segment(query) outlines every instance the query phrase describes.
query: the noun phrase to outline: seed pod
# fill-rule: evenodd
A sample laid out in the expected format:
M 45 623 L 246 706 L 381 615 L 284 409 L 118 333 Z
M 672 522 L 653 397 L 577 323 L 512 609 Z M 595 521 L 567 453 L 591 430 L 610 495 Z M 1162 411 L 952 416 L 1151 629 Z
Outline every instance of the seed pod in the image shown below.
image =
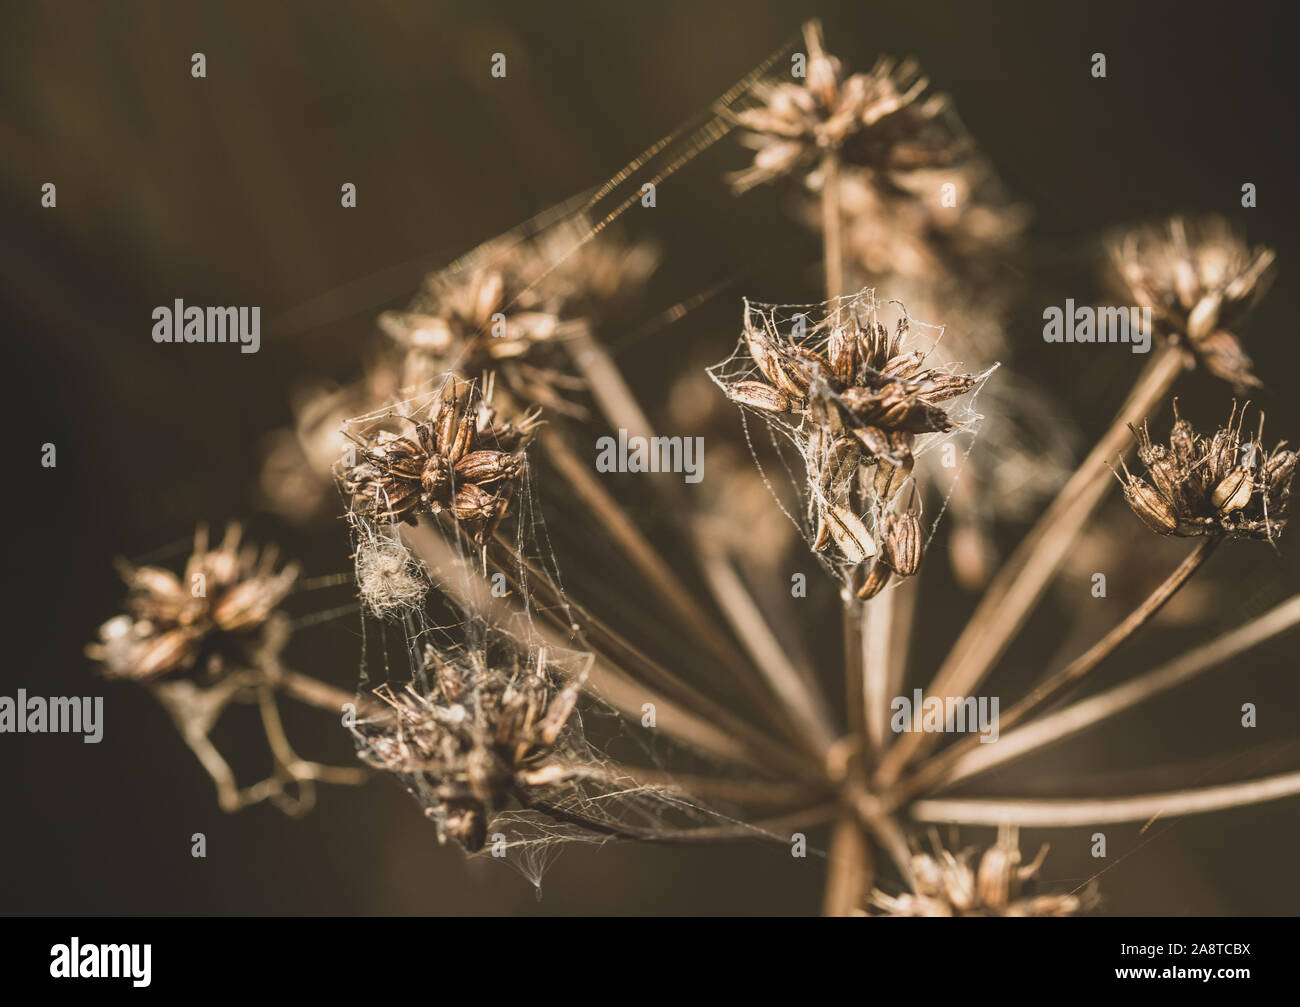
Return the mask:
M 399 478 L 418 479 L 423 468 L 425 453 L 418 445 L 406 438 L 395 438 L 381 444 L 372 451 L 378 457 L 386 471 Z
M 769 412 L 779 413 L 791 411 L 791 401 L 789 396 L 768 384 L 756 381 L 741 381 L 727 387 L 727 394 L 733 401 Z
M 389 311 L 381 314 L 378 319 L 379 327 L 391 338 L 405 347 L 439 355 L 450 349 L 454 341 L 454 335 L 450 326 L 444 318 L 424 314 Z
M 443 393 L 433 420 L 433 427 L 437 446 L 444 455 L 454 458 L 449 449 L 456 439 L 460 423 L 460 407 L 456 397 L 454 388 L 448 387 Z
M 892 573 L 887 564 L 882 561 L 876 561 L 857 593 L 858 598 L 862 600 L 869 600 L 877 595 L 887 585 Z
M 888 436 L 881 430 L 873 426 L 853 427 L 852 433 L 866 449 L 871 457 L 887 456 L 892 452 Z
M 824 508 L 826 524 L 834 541 L 848 563 L 858 564 L 876 553 L 876 547 L 866 526 L 850 509 L 837 505 L 830 505 Z
M 139 594 L 141 601 L 147 599 L 152 606 L 181 607 L 188 603 L 190 597 L 175 574 L 170 571 L 155 567 L 144 567 L 133 569 L 123 564 L 122 568 L 124 577 L 131 589 Z
M 135 678 L 145 679 L 157 677 L 191 663 L 195 655 L 195 647 L 202 634 L 198 629 L 177 628 L 164 633 L 142 646 L 129 674 Z
M 794 400 L 802 399 L 807 393 L 810 383 L 810 379 L 803 363 L 791 356 L 772 356 L 773 383 Z
M 1220 330 L 1212 333 L 1195 344 L 1206 369 L 1216 376 L 1228 382 L 1240 392 L 1253 388 L 1262 387 L 1262 382 L 1253 373 L 1253 362 L 1234 335 L 1228 332 Z
M 878 499 L 886 503 L 897 493 L 906 482 L 910 475 L 914 466 L 914 459 L 909 452 L 902 464 L 893 464 L 883 460 L 878 463 L 875 470 L 873 488 Z
M 896 356 L 889 360 L 880 370 L 881 374 L 891 378 L 906 379 L 911 377 L 919 371 L 925 360 L 925 355 L 919 351 L 914 351 L 909 353 Z
M 931 404 L 948 400 L 961 395 L 973 388 L 976 383 L 976 377 L 972 375 L 956 374 L 939 374 L 932 377 L 922 393 L 922 397 L 926 402 Z
M 485 483 L 504 478 L 512 478 L 520 473 L 523 462 L 522 457 L 495 450 L 476 450 L 468 453 L 455 464 L 455 472 L 460 477 L 478 483 Z
M 461 485 L 452 501 L 450 509 L 457 520 L 472 523 L 491 520 L 500 506 L 504 502 L 501 498 L 494 496 L 473 483 L 466 483 Z
M 1161 495 L 1140 477 L 1130 477 L 1124 487 L 1124 496 L 1132 510 L 1154 531 L 1163 535 L 1174 534 L 1178 527 L 1177 515 Z
M 921 529 L 915 514 L 908 512 L 901 515 L 896 515 L 886 512 L 885 518 L 886 532 L 883 545 L 883 557 L 893 570 L 901 576 L 913 576 L 919 567 L 922 552 Z
M 832 329 L 829 339 L 827 349 L 830 370 L 836 381 L 842 386 L 851 385 L 857 373 L 857 342 L 844 328 L 837 326 Z
M 1253 491 L 1253 481 L 1249 472 L 1243 468 L 1238 468 L 1226 476 L 1215 488 L 1211 497 L 1211 504 L 1221 512 L 1228 513 L 1244 509 L 1249 502 Z
M 1263 477 L 1267 484 L 1270 496 L 1277 495 L 1285 496 L 1289 491 L 1294 474 L 1297 458 L 1296 453 L 1291 451 L 1277 451 L 1265 464 L 1263 471 Z
M 1018 846 L 1011 847 L 999 844 L 985 851 L 980 861 L 977 874 L 977 888 L 980 898 L 986 905 L 999 910 L 1005 909 L 1011 900 L 1018 866 L 1020 861 L 1020 854 Z

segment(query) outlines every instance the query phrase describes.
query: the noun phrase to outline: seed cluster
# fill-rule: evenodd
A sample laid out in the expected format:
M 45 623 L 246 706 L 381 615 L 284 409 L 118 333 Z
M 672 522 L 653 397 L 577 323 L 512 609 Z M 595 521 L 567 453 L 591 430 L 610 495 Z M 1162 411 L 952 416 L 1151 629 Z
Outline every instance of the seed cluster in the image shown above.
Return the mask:
M 1148 526 L 1160 534 L 1185 537 L 1215 535 L 1271 540 L 1283 529 L 1297 453 L 1284 449 L 1284 441 L 1269 454 L 1262 446 L 1262 415 L 1259 435 L 1243 439 L 1241 431 L 1245 410 L 1234 407 L 1227 425 L 1210 437 L 1198 435 L 1187 421 L 1177 416 L 1167 446 L 1152 442 L 1147 425 L 1133 432 L 1138 441 L 1138 456 L 1147 469 L 1147 478 L 1132 475 L 1124 465 L 1122 480 L 1127 503 Z
M 182 579 L 169 570 L 154 566 L 135 567 L 122 561 L 119 565 L 128 588 L 127 613 L 109 620 L 100 629 L 98 642 L 87 647 L 87 655 L 103 664 L 106 675 L 146 681 L 197 667 L 204 656 L 211 671 L 236 652 L 259 644 L 258 633 L 293 586 L 299 569 L 292 564 L 275 573 L 276 551 L 271 548 L 262 553 L 253 545 L 240 546 L 241 528 L 232 523 L 217 550 L 209 549 L 206 527 L 196 530 L 193 549 Z
M 738 380 L 726 384 L 727 395 L 737 403 L 774 414 L 798 416 L 816 525 L 812 548 L 823 553 L 833 542 L 847 563 L 859 563 L 878 553 L 877 545 L 852 504 L 860 469 L 872 469 L 871 490 L 877 512 L 877 527 L 883 548 L 874 574 L 863 587 L 862 597 L 871 597 L 885 585 L 891 572 L 903 576 L 914 573 L 920 560 L 920 529 L 915 513 L 896 514 L 888 506 L 913 472 L 916 440 L 921 434 L 950 431 L 956 426 L 942 405 L 974 388 L 980 377 L 926 368 L 926 352 L 902 349 L 909 329 L 905 314 L 891 335 L 884 324 L 873 319 L 864 325 L 853 310 L 846 310 L 824 321 L 830 332 L 823 350 L 780 336 L 765 318 L 761 327 L 747 311 L 744 342 L 762 380 Z
M 538 412 L 529 412 L 515 422 L 502 421 L 474 383 L 449 378 L 430 407 L 426 419 L 406 419 L 414 430 L 410 437 L 383 428 L 372 435 L 352 435 L 360 447 L 359 463 L 341 472 L 342 487 L 351 495 L 355 515 L 372 520 L 415 523 L 420 513 L 450 513 L 472 538 L 481 545 L 493 532 L 504 515 L 526 461 L 522 452 L 538 424 Z
M 807 66 L 803 83 L 761 84 L 754 89 L 762 105 L 736 114 L 739 124 L 753 133 L 747 140 L 757 151 L 752 166 L 731 176 L 734 188 L 741 192 L 807 167 L 825 152 L 834 150 L 846 164 L 868 167 L 883 173 L 949 165 L 966 147 L 949 117 L 949 101 L 945 95 L 927 95 L 928 82 L 914 62 L 880 59 L 870 72 L 845 76 L 839 60 L 825 53 L 819 26 L 812 22 L 805 27 Z
M 1191 350 L 1205 368 L 1240 391 L 1262 386 L 1254 374 L 1252 362 L 1233 330 L 1267 289 L 1275 257 L 1273 250 L 1261 246 L 1250 249 L 1222 218 L 1212 217 L 1197 221 L 1174 218 L 1163 225 L 1130 232 L 1109 243 L 1109 253 L 1122 295 L 1136 306 L 1152 308 L 1155 326 L 1162 334 Z
M 1002 827 L 996 844 L 984 852 L 976 869 L 970 866 L 971 850 L 955 855 L 934 842 L 935 854 L 915 853 L 911 862 L 915 883 L 913 892 L 892 897 L 878 890 L 872 893 L 870 904 L 881 915 L 897 917 L 953 917 L 957 916 L 1046 917 L 1071 916 L 1090 906 L 1096 899 L 1089 890 L 1083 894 L 1037 894 L 1033 892 L 1034 882 L 1049 849 L 1045 844 L 1032 862 L 1022 863 L 1017 830 L 1011 827 Z
M 581 676 L 558 688 L 551 683 L 547 652 L 541 649 L 531 667 L 521 668 L 477 654 L 455 661 L 443 660 L 431 646 L 425 653 L 425 663 L 433 672 L 433 685 L 427 695 L 412 685 L 397 694 L 385 685 L 374 693 L 390 707 L 395 716 L 376 725 L 358 724 L 360 758 L 374 766 L 409 779 L 432 802 L 426 812 L 437 826 L 440 843 L 450 838 L 472 853 L 484 847 L 488 819 L 504 806 L 512 792 L 543 789 L 563 784 L 577 772 L 551 759 L 574 710 L 581 685 Z

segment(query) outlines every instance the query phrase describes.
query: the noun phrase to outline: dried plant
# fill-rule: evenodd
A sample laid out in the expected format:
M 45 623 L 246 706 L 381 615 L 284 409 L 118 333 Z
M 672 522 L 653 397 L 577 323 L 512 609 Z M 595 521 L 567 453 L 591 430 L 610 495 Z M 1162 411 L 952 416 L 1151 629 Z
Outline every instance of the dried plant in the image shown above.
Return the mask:
M 492 242 L 430 278 L 409 309 L 378 320 L 391 344 L 355 385 L 317 393 L 263 475 L 268 495 L 292 512 L 317 505 L 328 467 L 344 496 L 367 646 L 383 647 L 382 683 L 363 652 L 362 674 L 354 694 L 283 667 L 289 623 L 280 611 L 297 571 L 240 546 L 237 529 L 210 551 L 202 535 L 182 579 L 155 567 L 125 567 L 128 614 L 108 622 L 88 652 L 108 674 L 146 683 L 166 706 L 232 809 L 265 798 L 300 811 L 316 781 L 358 783 L 365 770 L 327 767 L 298 758 L 278 722 L 279 693 L 327 711 L 343 711 L 364 767 L 396 777 L 447 841 L 504 857 L 538 886 L 550 851 L 562 842 L 784 842 L 830 823 L 825 912 L 840 915 L 1072 915 L 1097 903 L 1089 880 L 1068 891 L 1037 892 L 1046 849 L 1025 863 L 1019 830 L 1168 818 L 1300 795 L 1300 771 L 1214 786 L 1110 798 L 963 797 L 948 792 L 959 784 L 1104 722 L 1293 628 L 1300 621 L 1299 597 L 1165 664 L 1066 706 L 1059 703 L 1158 614 L 1226 539 L 1277 540 L 1285 522 L 1296 453 L 1243 433 L 1244 407 L 1211 437 L 1178 416 L 1167 448 L 1149 436 L 1175 381 L 1191 366 L 1256 386 L 1238 328 L 1261 293 L 1273 254 L 1249 250 L 1218 224 L 1141 230 L 1110 245 L 1124 291 L 1153 311 L 1161 336 L 1119 414 L 1075 471 L 1065 477 L 1059 440 L 1026 430 L 1052 414 L 1039 391 L 979 400 L 993 427 L 1002 419 L 999 452 L 976 451 L 984 415 L 975 407 L 1005 345 L 1006 294 L 977 296 L 987 277 L 984 254 L 1013 249 L 1028 220 L 912 64 L 889 61 L 850 75 L 825 51 L 817 23 L 806 27 L 803 80 L 777 81 L 770 60 L 726 94 L 690 135 L 671 134 L 604 186 L 538 223 Z M 658 435 L 601 336 L 610 304 L 654 268 L 648 246 L 613 242 L 607 226 L 634 200 L 620 189 L 638 172 L 662 181 L 706 147 L 739 127 L 758 151 L 751 166 L 730 177 L 736 191 L 788 177 L 817 195 L 817 213 L 800 212 L 823 235 L 825 296 L 819 305 L 746 304 L 732 355 L 707 370 L 722 394 L 697 379 L 678 385 L 668 415 L 733 443 L 709 492 L 692 497 L 674 473 L 646 466 L 632 509 L 578 448 L 596 431 L 624 444 Z M 924 699 L 943 711 L 973 701 L 1114 488 L 1106 466 L 1119 466 L 1124 496 L 1137 515 L 1158 534 L 1192 539 L 1184 559 L 1118 623 L 1061 668 L 1043 674 L 999 718 L 1000 736 L 990 745 L 970 733 L 939 748 L 928 708 L 891 722 L 916 618 L 915 577 L 949 504 L 978 539 L 988 521 L 1016 521 L 1045 492 L 1056 491 L 988 585 L 948 656 L 929 674 Z M 839 591 L 843 702 L 803 651 L 799 632 L 816 619 L 792 607 L 779 563 L 794 542 L 754 518 L 759 501 L 786 515 Z M 257 701 L 277 768 L 252 788 L 238 785 L 207 736 L 222 710 L 237 699 Z M 620 566 L 610 581 L 580 598 L 565 588 L 551 526 Z M 918 842 L 923 823 L 999 827 L 996 844 L 975 857 Z M 984 322 L 950 335 L 937 323 L 946 301 Z M 727 398 L 738 406 L 753 470 L 716 406 Z M 961 210 L 934 203 L 934 186 L 953 182 Z M 947 448 L 972 471 L 920 463 Z M 1143 471 L 1131 473 L 1124 456 L 1135 446 Z M 715 667 L 730 676 L 726 689 L 709 679 Z
M 1112 239 L 1108 248 L 1122 294 L 1153 310 L 1156 323 L 1168 340 L 1191 351 L 1207 370 L 1242 392 L 1262 385 L 1252 371 L 1252 362 L 1232 330 L 1267 289 L 1275 256 L 1271 248 L 1249 248 L 1221 218 L 1209 217 L 1192 222 L 1178 216 L 1162 226 L 1138 230 Z

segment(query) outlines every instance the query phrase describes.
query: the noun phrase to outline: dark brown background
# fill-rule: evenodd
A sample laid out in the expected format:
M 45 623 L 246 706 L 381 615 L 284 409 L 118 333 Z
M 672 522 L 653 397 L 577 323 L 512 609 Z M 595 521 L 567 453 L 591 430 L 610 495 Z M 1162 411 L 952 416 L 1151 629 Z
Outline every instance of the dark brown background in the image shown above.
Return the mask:
M 707 103 L 819 13 L 832 51 L 861 68 L 879 52 L 917 55 L 1019 195 L 1038 211 L 1029 258 L 1036 305 L 1013 323 L 1023 369 L 1042 381 L 1091 435 L 1109 418 L 1140 359 L 1091 347 L 1045 348 L 1038 336 L 1041 305 L 1094 294 L 1095 236 L 1104 226 L 1185 209 L 1220 210 L 1278 249 L 1282 272 L 1247 337 L 1270 390 L 1263 398 L 1273 435 L 1300 435 L 1296 397 L 1295 38 L 1269 6 L 1228 4 L 785 3 L 5 4 L 0 79 L 4 94 L 2 285 L 13 423 L 5 654 L 0 694 L 106 695 L 107 737 L 96 747 L 65 737 L 0 737 L 0 913 L 808 913 L 818 906 L 823 862 L 793 860 L 783 848 L 569 848 L 549 871 L 542 903 L 514 872 L 437 848 L 431 830 L 396 786 L 325 792 L 315 813 L 298 822 L 262 807 L 229 818 L 217 811 L 207 779 L 145 693 L 96 681 L 79 650 L 121 597 L 109 561 L 175 543 L 198 521 L 250 517 L 254 534 L 304 558 L 310 576 L 345 569 L 347 545 L 341 524 L 309 536 L 258 513 L 252 495 L 262 434 L 288 420 L 288 389 L 307 375 L 349 376 L 372 342 L 375 309 L 404 302 L 423 272 L 598 181 Z M 739 296 L 794 302 L 815 298 L 816 239 L 788 221 L 776 194 L 727 199 L 717 175 L 743 158 L 725 143 L 664 187 L 652 226 L 666 259 L 643 301 L 646 317 L 723 279 L 730 286 L 686 319 L 637 342 L 621 358 L 652 403 L 684 361 L 722 357 L 733 342 Z M 1295 639 L 1278 641 L 1168 699 L 989 782 L 1006 793 L 1084 794 L 1150 787 L 1128 770 L 1201 758 L 1209 770 L 1252 743 L 1296 736 Z M 1113 826 L 1104 912 L 1294 913 L 1296 802 L 1154 826 Z M 1232 585 L 1203 626 L 1157 633 L 1106 671 L 1110 682 L 1261 611 L 1300 584 L 1295 559 L 1249 545 L 1217 558 L 1207 573 Z M 149 310 L 177 297 L 199 304 L 261 304 L 265 318 L 261 353 L 151 343 Z M 346 686 L 355 680 L 355 620 L 308 629 L 293 645 L 296 664 Z M 917 667 L 933 666 L 971 602 L 933 577 Z M 1007 682 L 1037 673 L 1033 655 L 1055 654 L 1070 607 L 1048 603 L 1008 663 Z M 1093 872 L 1084 830 L 1050 833 L 1049 880 L 1066 884 Z M 310 754 L 348 755 L 342 732 L 309 718 L 290 724 Z M 1227 393 L 1199 375 L 1180 389 L 1202 423 L 1226 413 Z M 1242 701 L 1259 703 L 1262 727 L 1246 742 L 1236 722 Z M 1295 762 L 1241 758 L 1228 771 L 1259 776 Z M 359 209 L 339 209 L 341 182 L 358 184 Z M 37 468 L 38 446 L 58 444 L 58 469 Z M 1259 185 L 1259 209 L 1239 208 L 1241 182 Z M 490 53 L 508 54 L 508 79 L 488 76 Z M 190 833 L 207 833 L 208 859 L 190 859 Z M 207 53 L 208 79 L 190 79 L 191 52 Z M 58 184 L 58 209 L 39 208 L 42 182 Z M 1108 55 L 1108 79 L 1088 75 L 1091 52 Z M 1152 576 L 1167 568 L 1169 552 L 1152 552 Z

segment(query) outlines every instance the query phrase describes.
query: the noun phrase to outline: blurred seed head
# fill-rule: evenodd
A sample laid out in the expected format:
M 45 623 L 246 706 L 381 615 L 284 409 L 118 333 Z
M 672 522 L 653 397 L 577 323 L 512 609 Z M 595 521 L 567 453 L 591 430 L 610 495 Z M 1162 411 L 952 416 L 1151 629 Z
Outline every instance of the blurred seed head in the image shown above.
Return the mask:
M 1275 253 L 1264 246 L 1249 247 L 1224 219 L 1214 216 L 1197 219 L 1175 217 L 1161 225 L 1138 229 L 1110 239 L 1107 248 L 1119 294 L 1136 307 L 1151 307 L 1155 325 L 1166 337 L 1189 349 L 1206 368 L 1240 392 L 1262 384 L 1252 371 L 1252 362 L 1241 346 L 1235 329 L 1265 292 L 1272 278 Z
M 977 867 L 971 867 L 972 850 L 953 855 L 933 837 L 934 854 L 918 852 L 913 857 L 911 866 L 915 880 L 914 891 L 893 897 L 877 889 L 871 896 L 870 906 L 878 915 L 900 917 L 936 917 L 981 916 L 1021 917 L 1028 916 L 1056 917 L 1077 915 L 1097 902 L 1096 893 L 1090 888 L 1079 894 L 1035 894 L 1035 881 L 1048 852 L 1045 844 L 1032 861 L 1024 864 L 1018 841 L 1018 830 L 1012 827 L 1002 827 L 996 844 L 982 853 Z
M 270 626 L 277 607 L 291 589 L 299 571 L 293 563 L 275 572 L 276 549 L 261 552 L 253 545 L 240 546 L 241 526 L 230 524 L 219 548 L 209 549 L 206 526 L 197 528 L 193 549 L 182 578 L 161 567 L 135 567 L 123 561 L 118 565 L 128 589 L 126 613 L 106 622 L 100 629 L 98 642 L 87 646 L 86 655 L 102 664 L 105 676 L 146 680 L 193 670 L 220 673 L 227 661 L 237 661 L 273 641 L 283 643 L 283 626 Z

